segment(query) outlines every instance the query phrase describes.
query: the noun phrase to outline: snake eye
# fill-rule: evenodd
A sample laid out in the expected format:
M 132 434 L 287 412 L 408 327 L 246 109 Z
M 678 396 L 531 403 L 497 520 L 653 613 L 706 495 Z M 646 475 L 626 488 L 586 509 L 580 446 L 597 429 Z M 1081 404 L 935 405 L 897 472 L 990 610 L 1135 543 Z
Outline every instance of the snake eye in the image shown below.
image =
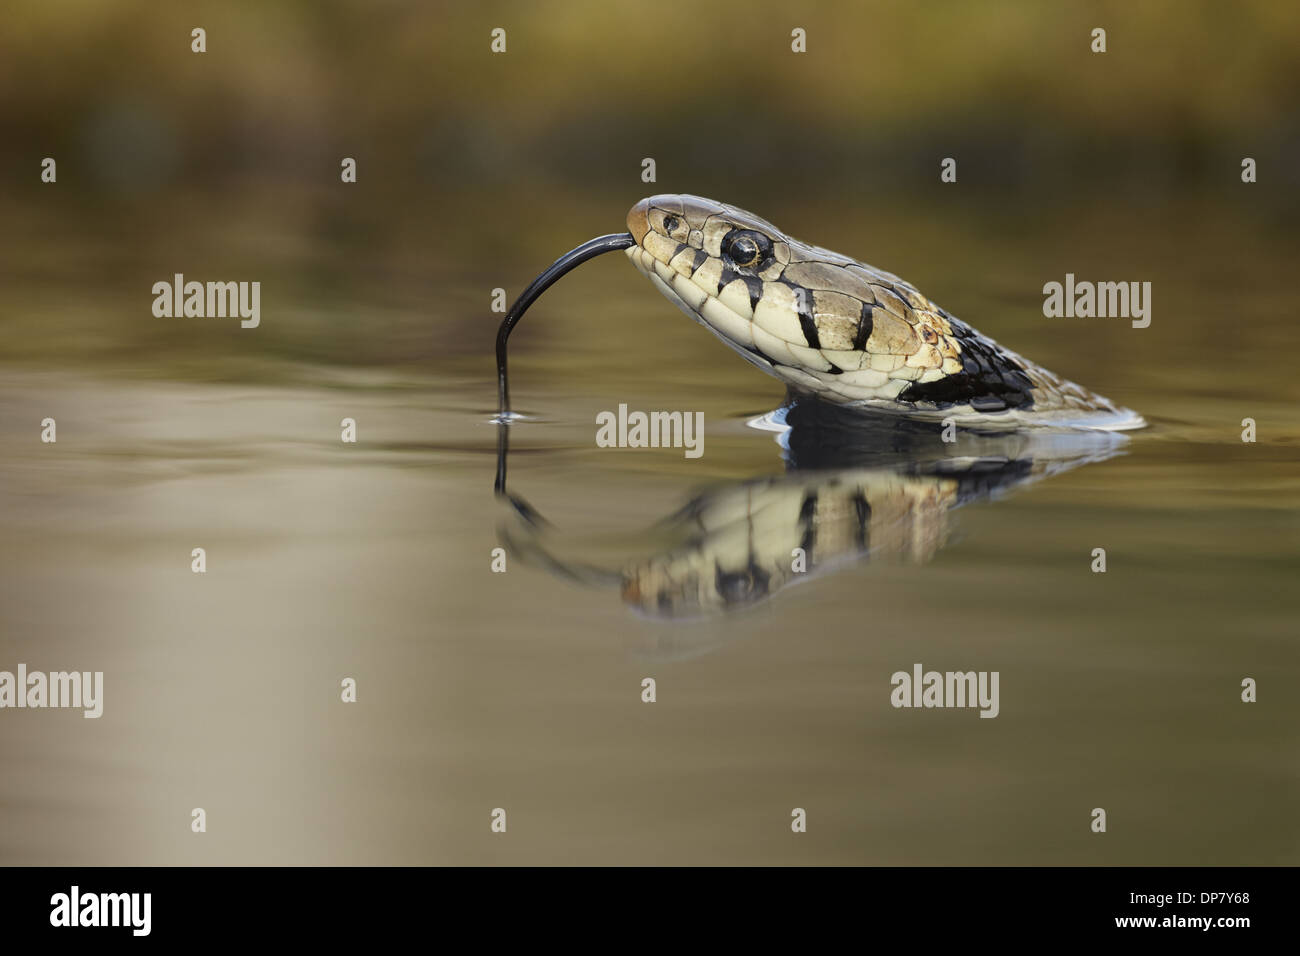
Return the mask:
M 751 239 L 747 237 L 740 237 L 730 245 L 728 252 L 733 261 L 738 265 L 744 266 L 752 265 L 758 256 L 757 244 Z
M 766 235 L 750 230 L 732 230 L 724 238 L 721 244 L 721 251 L 735 266 L 761 268 L 772 256 L 772 242 Z

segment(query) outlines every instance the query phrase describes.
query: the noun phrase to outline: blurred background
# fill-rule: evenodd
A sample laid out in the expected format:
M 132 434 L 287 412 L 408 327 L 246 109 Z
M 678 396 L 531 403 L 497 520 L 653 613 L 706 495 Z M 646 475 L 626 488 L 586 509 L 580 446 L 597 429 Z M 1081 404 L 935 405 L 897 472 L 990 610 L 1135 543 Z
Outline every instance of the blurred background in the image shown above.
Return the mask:
M 0 668 L 105 670 L 105 718 L 35 711 L 0 713 L 0 863 L 1296 863 L 1296 686 L 1297 380 L 1286 364 L 1300 342 L 1294 281 L 1300 201 L 1300 5 L 1282 2 L 1066 2 L 693 3 L 135 2 L 19 1 L 0 12 L 0 405 L 4 444 Z M 890 270 L 1001 343 L 1148 416 L 1128 454 L 963 512 L 952 542 L 924 567 L 855 566 L 739 616 L 673 626 L 632 616 L 616 594 L 581 588 L 525 566 L 489 573 L 503 515 L 492 496 L 494 287 L 513 297 L 553 258 L 592 236 L 621 230 L 633 202 L 653 192 L 694 192 L 751 209 L 792 234 Z M 537 305 L 513 339 L 514 399 L 532 420 L 515 428 L 512 480 L 584 549 L 611 528 L 625 538 L 706 488 L 782 471 L 778 448 L 743 422 L 779 403 L 783 391 L 680 316 L 618 256 L 570 275 Z M 895 712 L 887 705 L 888 675 L 919 660 L 928 667 L 1002 669 L 1003 716 Z M 595 449 L 593 414 L 619 404 L 706 412 L 706 457 Z M 1081 279 L 1153 282 L 1152 325 L 1043 318 L 1041 287 L 1070 271 Z M 194 280 L 261 281 L 262 322 L 153 318 L 151 285 L 179 272 Z M 1124 822 L 1099 839 L 1086 828 L 1095 805 Z M 1258 706 L 1236 701 L 1245 675 L 1262 681 Z M 1095 546 L 1114 554 L 1107 576 L 1086 571 Z M 660 679 L 660 704 L 639 703 L 641 677 Z M 790 807 L 809 808 L 809 834 L 789 833 Z M 510 810 L 509 835 L 489 834 L 489 811 Z M 338 702 L 339 679 L 358 678 L 358 704 Z M 344 416 L 358 420 L 359 445 L 337 441 Z M 188 832 L 194 806 L 209 810 L 209 834 Z M 38 442 L 43 417 L 58 419 L 57 445 Z M 191 575 L 190 549 L 204 546 L 211 570 Z M 1259 444 L 1239 441 L 1245 416 L 1259 421 Z M 939 182 L 942 158 L 958 159 L 957 184 Z M 1258 161 L 1258 183 L 1241 183 L 1242 157 Z M 342 158 L 357 159 L 358 182 L 340 183 Z M 57 185 L 39 181 L 45 156 L 57 159 Z M 1092 28 L 1107 30 L 1107 53 L 1090 52 Z M 507 30 L 507 53 L 489 52 L 494 27 Z M 807 54 L 790 52 L 793 28 L 807 30 Z M 190 52 L 193 28 L 205 28 L 207 53 Z
M 652 192 L 695 192 L 754 209 L 792 233 L 902 274 L 951 310 L 987 324 L 990 309 L 1039 305 L 1041 283 L 1064 274 L 1146 277 L 1163 260 L 1216 270 L 1211 288 L 1160 287 L 1155 332 L 1162 349 L 1197 346 L 1176 316 L 1195 305 L 1216 313 L 1268 286 L 1290 253 L 1300 185 L 1300 12 L 1293 3 L 1240 3 L 1229 15 L 1214 3 L 916 3 L 820 4 L 795 12 L 782 4 L 659 2 L 492 4 L 295 2 L 154 4 L 59 1 L 9 4 L 0 38 L 0 168 L 3 172 L 5 355 L 17 359 L 123 363 L 135 372 L 244 379 L 277 360 L 429 369 L 431 364 L 480 350 L 487 289 L 517 290 L 554 256 L 592 235 L 617 230 L 633 201 Z M 138 313 L 140 289 L 183 268 L 196 276 L 253 275 L 262 280 L 272 320 L 253 337 L 219 325 L 108 320 Z M 1107 337 L 1094 327 L 1058 329 L 1082 348 Z M 338 175 L 342 156 L 358 159 L 358 183 L 344 187 Z M 939 159 L 958 158 L 958 185 L 939 183 Z M 43 156 L 60 163 L 56 189 L 38 180 Z M 1240 183 L 1242 156 L 1258 160 L 1259 184 Z M 1108 53 L 1090 53 L 1092 27 L 1107 29 Z M 190 52 L 190 29 L 207 29 L 208 53 Z M 507 29 L 507 53 L 491 55 L 489 32 Z M 807 30 L 808 53 L 789 51 L 794 26 Z M 642 158 L 657 160 L 658 183 L 640 182 Z M 1013 262 L 993 242 L 1020 241 Z

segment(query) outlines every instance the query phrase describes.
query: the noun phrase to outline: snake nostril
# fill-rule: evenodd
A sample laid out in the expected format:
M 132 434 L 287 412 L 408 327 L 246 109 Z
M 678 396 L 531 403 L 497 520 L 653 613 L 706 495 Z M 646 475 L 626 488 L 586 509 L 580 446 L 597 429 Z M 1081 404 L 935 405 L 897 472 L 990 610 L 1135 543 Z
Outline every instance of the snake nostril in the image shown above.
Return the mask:
M 680 224 L 680 220 L 675 216 L 670 215 L 664 218 L 664 231 L 670 234 L 677 230 Z

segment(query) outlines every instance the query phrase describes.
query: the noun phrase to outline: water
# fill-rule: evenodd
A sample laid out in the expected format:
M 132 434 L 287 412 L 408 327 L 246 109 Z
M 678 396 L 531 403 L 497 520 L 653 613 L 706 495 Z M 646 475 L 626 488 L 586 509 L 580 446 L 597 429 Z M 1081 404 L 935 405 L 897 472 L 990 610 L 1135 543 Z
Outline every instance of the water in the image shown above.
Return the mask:
M 1106 443 L 965 439 L 959 459 L 918 439 L 817 433 L 815 422 L 786 436 L 751 424 L 781 404 L 782 390 L 684 319 L 619 257 L 608 256 L 568 276 L 531 310 L 514 337 L 508 488 L 520 507 L 493 495 L 498 449 L 488 288 L 505 283 L 513 294 L 571 241 L 547 245 L 546 215 L 493 272 L 467 247 L 399 274 L 383 297 L 364 283 L 294 297 L 340 264 L 325 245 L 268 258 L 258 333 L 150 321 L 140 287 L 96 298 L 14 284 L 0 394 L 4 668 L 104 670 L 105 715 L 95 722 L 68 711 L 7 711 L 0 721 L 0 861 L 7 863 L 536 863 L 1213 864 L 1297 862 L 1300 782 L 1295 615 L 1300 386 L 1286 368 L 1295 343 L 1294 237 L 1266 242 L 1252 223 L 1202 209 L 1179 211 L 1127 233 L 1102 220 L 1064 219 L 1030 237 L 973 222 L 938 239 L 904 211 L 874 210 L 872 242 L 851 239 L 860 216 L 813 206 L 798 218 L 827 225 L 817 242 L 859 254 L 888 245 L 881 260 L 958 316 L 1022 354 L 1145 414 L 1152 428 Z M 1151 329 L 1105 320 L 1048 321 L 1037 312 L 1037 287 L 1068 270 L 1126 279 L 1137 260 L 1156 291 Z M 889 675 L 919 662 L 928 669 L 1000 671 L 1001 714 L 891 708 Z M 704 412 L 706 452 L 596 448 L 594 415 L 617 406 Z M 821 503 L 817 573 L 787 581 L 741 574 L 746 547 L 768 560 L 800 544 L 799 504 L 813 492 Z M 43 417 L 58 419 L 57 445 L 37 441 Z M 1092 808 L 1107 808 L 1109 833 L 1089 832 Z M 207 810 L 209 833 L 190 833 L 191 808 Z M 494 807 L 508 810 L 508 834 L 489 833 Z M 1240 703 L 1242 678 L 1258 681 L 1259 703 Z M 808 833 L 789 832 L 793 807 L 808 810 Z M 357 679 L 357 704 L 339 702 L 342 678 Z M 490 572 L 495 547 L 508 548 L 508 573 Z M 1240 441 L 1244 417 L 1258 422 L 1259 442 Z M 189 571 L 195 547 L 207 549 L 207 573 Z M 351 417 L 360 441 L 341 443 L 340 420 Z M 1106 549 L 1107 573 L 1091 573 L 1093 548 Z M 640 702 L 645 677 L 657 681 L 657 703 Z M 855 499 L 872 505 L 864 542 Z

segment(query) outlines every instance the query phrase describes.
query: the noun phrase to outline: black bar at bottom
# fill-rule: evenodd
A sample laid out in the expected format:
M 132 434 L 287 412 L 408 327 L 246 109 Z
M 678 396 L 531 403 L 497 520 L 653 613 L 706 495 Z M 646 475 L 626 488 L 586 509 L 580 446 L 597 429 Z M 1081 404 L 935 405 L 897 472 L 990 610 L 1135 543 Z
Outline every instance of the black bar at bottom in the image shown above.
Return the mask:
M 1277 935 L 1289 926 L 1295 868 L 1052 868 L 622 869 L 597 872 L 585 869 L 261 868 L 11 868 L 0 871 L 0 924 L 7 944 L 22 939 L 90 945 L 145 939 L 184 941 L 400 942 L 416 931 L 470 929 L 486 942 L 509 930 L 533 934 L 538 946 L 560 934 L 575 941 L 606 927 L 618 935 L 600 937 L 612 946 L 619 940 L 697 940 L 701 932 L 732 941 L 786 931 L 816 940 L 841 929 L 860 941 L 884 940 L 883 929 L 923 944 L 946 939 L 988 942 L 1070 937 L 1132 938 L 1136 941 L 1210 939 L 1230 945 L 1260 930 Z

